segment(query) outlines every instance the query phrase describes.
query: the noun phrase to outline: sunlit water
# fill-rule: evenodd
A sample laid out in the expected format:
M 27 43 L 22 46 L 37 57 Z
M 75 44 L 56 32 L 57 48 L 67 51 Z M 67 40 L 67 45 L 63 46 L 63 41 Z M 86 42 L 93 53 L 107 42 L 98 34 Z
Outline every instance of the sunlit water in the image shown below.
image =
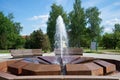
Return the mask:
M 56 21 L 56 32 L 54 38 L 55 38 L 55 42 L 54 46 L 55 44 L 55 49 L 59 49 L 60 51 L 60 57 L 62 61 L 63 65 L 65 65 L 68 61 L 65 59 L 63 59 L 63 56 L 67 54 L 68 54 L 67 47 L 68 49 L 68 39 L 66 30 L 65 25 L 63 21 L 63 18 L 60 16 L 59 15 Z M 65 50 L 64 51 L 64 49 L 65 49 Z

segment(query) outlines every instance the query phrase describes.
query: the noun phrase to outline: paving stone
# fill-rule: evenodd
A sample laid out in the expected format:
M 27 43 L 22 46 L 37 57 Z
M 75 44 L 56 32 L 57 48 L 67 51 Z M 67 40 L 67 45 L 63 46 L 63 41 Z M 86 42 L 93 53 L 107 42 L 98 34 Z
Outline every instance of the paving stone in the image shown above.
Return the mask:
M 94 63 L 90 62 L 91 63 L 77 64 L 67 64 L 66 67 L 66 74 L 69 75 L 102 75 L 103 73 L 103 68 L 100 66 Z
M 115 64 L 110 63 L 102 60 L 95 60 L 94 62 L 99 65 L 103 67 L 104 71 L 104 74 L 106 74 L 116 71 L 116 67 Z
M 23 74 L 24 75 L 60 75 L 61 73 L 61 69 L 59 65 L 52 64 L 48 65 L 40 64 L 30 64 L 29 62 L 29 64 L 22 68 Z

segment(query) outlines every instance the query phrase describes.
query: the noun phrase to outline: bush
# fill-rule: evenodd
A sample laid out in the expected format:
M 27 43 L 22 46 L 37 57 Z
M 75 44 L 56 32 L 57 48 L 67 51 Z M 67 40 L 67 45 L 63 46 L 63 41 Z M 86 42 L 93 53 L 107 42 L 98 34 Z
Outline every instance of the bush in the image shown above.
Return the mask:
M 117 42 L 117 46 L 120 50 L 120 41 Z

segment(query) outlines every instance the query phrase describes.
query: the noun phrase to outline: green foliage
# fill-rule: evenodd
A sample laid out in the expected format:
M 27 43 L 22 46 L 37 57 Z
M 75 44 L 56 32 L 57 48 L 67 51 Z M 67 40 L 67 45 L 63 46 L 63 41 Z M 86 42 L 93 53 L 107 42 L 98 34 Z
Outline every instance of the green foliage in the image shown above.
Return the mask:
M 42 43 L 42 49 L 46 52 L 50 50 L 51 48 L 49 39 L 46 33 L 44 36 L 44 39 Z
M 21 25 L 19 24 L 21 23 L 15 22 L 13 21 L 13 17 L 14 18 L 12 14 L 10 14 L 7 16 L 5 16 L 1 11 L 0 14 L 0 49 L 5 49 L 16 48 L 20 48 L 17 46 L 23 46 L 24 42 L 24 39 L 23 42 L 21 42 L 22 38 L 19 34 L 22 29 Z
M 120 49 L 120 41 L 118 41 L 117 44 L 118 49 Z
M 47 23 L 47 34 L 49 38 L 52 50 L 53 50 L 54 46 L 54 38 L 56 27 L 56 20 L 59 15 L 61 15 L 62 16 L 66 26 L 67 26 L 68 22 L 67 15 L 65 11 L 64 11 L 62 6 L 60 4 L 59 6 L 55 4 L 54 4 L 51 6 L 51 10 L 49 16 L 50 16 Z
M 107 33 L 103 35 L 102 42 L 103 47 L 107 49 L 116 49 L 117 46 L 119 49 L 120 43 L 120 32 L 115 32 L 117 33 L 113 33 L 109 34 Z
M 97 41 L 95 40 L 99 41 L 100 40 L 100 36 L 103 29 L 103 27 L 100 27 L 100 22 L 101 24 L 102 19 L 99 17 L 100 13 L 97 7 L 91 7 L 87 9 L 86 12 L 86 19 L 89 31 L 89 37 L 91 37 L 91 41 Z
M 114 27 L 113 31 L 114 33 L 119 32 L 120 32 L 120 24 L 115 24 Z
M 104 33 L 102 40 L 102 44 L 105 49 L 114 49 L 115 47 L 115 43 L 114 39 L 113 34 L 110 34 L 106 33 L 105 35 Z
M 115 44 L 114 50 L 116 47 L 120 48 L 120 24 L 115 24 L 114 27 L 113 31 L 114 33 L 113 32 L 114 38 L 114 46 Z
M 32 34 L 31 32 L 31 35 L 27 38 L 25 48 L 39 49 L 43 48 L 42 47 L 43 36 L 43 32 L 40 30 L 36 30 L 35 32 L 34 30 Z
M 86 26 L 85 17 L 84 10 L 81 6 L 81 0 L 75 0 L 74 7 L 73 5 L 73 9 L 69 14 L 69 18 L 70 22 L 68 23 L 70 23 L 69 27 L 69 31 L 70 45 L 72 47 L 80 47 L 82 44 L 83 41 L 84 43 L 83 39 L 84 41 L 86 29 L 85 24 Z
M 43 34 L 42 30 L 41 29 L 39 30 L 33 31 L 30 36 L 26 38 L 25 48 L 32 49 L 39 49 L 46 50 L 50 50 L 50 45 L 49 41 L 48 36 Z

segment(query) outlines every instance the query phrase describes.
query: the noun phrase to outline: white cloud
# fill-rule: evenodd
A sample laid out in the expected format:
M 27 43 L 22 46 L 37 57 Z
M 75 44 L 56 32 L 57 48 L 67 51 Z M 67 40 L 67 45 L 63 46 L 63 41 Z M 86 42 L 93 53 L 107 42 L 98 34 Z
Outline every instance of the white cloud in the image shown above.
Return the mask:
M 108 33 L 112 32 L 112 28 L 113 29 L 115 24 L 118 23 L 120 24 L 120 19 L 116 18 L 113 18 L 115 19 L 107 20 L 105 21 L 103 25 L 104 25 L 104 32 L 108 32 Z
M 111 33 L 112 32 L 112 28 L 110 27 L 105 27 L 104 30 L 104 32 Z
M 47 24 L 45 23 L 39 23 L 41 24 L 32 25 L 34 31 L 35 30 L 42 29 L 43 32 L 46 33 Z
M 45 33 L 46 33 L 47 23 L 46 25 L 49 15 L 37 15 L 39 16 L 34 16 L 28 19 L 28 20 L 33 21 L 34 21 L 33 26 L 32 24 L 33 30 L 43 29 L 41 30 Z
M 46 21 L 48 19 L 49 15 L 40 15 L 36 16 L 32 16 L 34 17 L 27 19 L 29 20 L 33 20 L 31 21 L 42 19 L 40 20 Z
M 113 3 L 106 6 L 100 9 L 101 13 L 101 15 L 100 15 L 102 19 L 106 20 L 115 18 L 119 18 L 120 16 L 119 12 L 120 14 L 120 10 L 118 6 L 120 6 L 120 2 L 113 2 Z
M 106 24 L 112 25 L 112 26 L 117 23 L 119 23 L 120 25 L 120 19 L 116 18 L 114 19 L 113 19 L 106 21 Z
M 113 28 L 114 28 L 114 24 L 119 23 L 120 25 L 120 13 L 119 15 L 120 11 L 120 10 L 118 6 L 120 6 L 120 2 L 115 1 L 115 2 L 112 3 L 108 5 L 103 7 L 103 8 L 100 9 L 101 15 L 100 16 L 102 19 L 102 24 L 104 27 L 104 32 L 108 32 L 108 33 L 112 32 Z

